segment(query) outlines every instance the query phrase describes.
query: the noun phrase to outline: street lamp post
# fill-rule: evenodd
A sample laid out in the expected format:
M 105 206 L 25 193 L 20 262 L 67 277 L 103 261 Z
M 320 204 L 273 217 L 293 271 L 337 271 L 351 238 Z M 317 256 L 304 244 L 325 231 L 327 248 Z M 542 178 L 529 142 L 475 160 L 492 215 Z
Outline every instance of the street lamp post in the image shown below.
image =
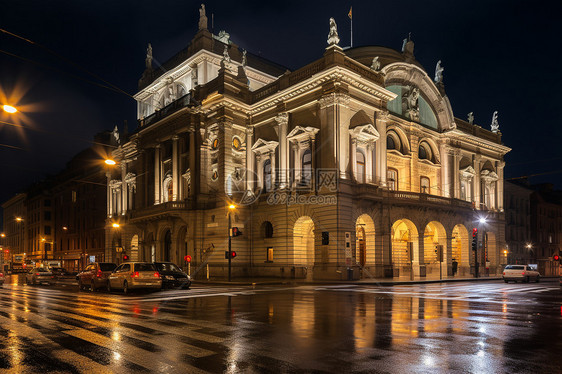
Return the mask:
M 232 236 L 231 217 L 231 213 L 236 207 L 234 204 L 230 204 L 232 205 L 229 205 L 228 218 L 228 280 L 230 283 L 231 279 L 231 273 L 232 253 L 231 242 Z

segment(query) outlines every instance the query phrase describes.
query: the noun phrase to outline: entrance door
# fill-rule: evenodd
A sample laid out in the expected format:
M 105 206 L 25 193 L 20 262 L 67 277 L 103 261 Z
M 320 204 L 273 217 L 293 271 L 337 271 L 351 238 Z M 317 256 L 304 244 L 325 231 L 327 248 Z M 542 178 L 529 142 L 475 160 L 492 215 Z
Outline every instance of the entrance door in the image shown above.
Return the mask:
M 357 239 L 357 246 L 359 253 L 359 263 L 361 267 L 364 267 L 366 263 L 366 246 L 365 235 L 365 231 L 363 227 L 358 227 L 356 231 Z

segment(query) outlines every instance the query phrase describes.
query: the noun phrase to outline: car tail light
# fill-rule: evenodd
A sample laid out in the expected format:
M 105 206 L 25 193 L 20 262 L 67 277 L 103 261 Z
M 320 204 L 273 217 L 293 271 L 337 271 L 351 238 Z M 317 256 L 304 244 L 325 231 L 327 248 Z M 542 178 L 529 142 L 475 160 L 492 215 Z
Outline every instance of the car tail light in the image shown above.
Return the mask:
M 41 273 L 36 273 L 36 276 L 39 276 L 40 274 Z
M 157 272 L 155 272 L 154 275 L 155 277 L 160 278 L 160 274 Z
M 505 272 L 503 272 L 503 275 L 505 275 Z
M 523 270 L 522 275 L 525 275 L 525 271 L 524 272 Z
M 132 277 L 134 278 L 138 278 L 139 276 L 139 272 L 137 271 L 135 272 L 133 272 Z
M 102 277 L 102 273 L 101 269 L 98 269 L 97 273 L 97 277 L 100 278 Z

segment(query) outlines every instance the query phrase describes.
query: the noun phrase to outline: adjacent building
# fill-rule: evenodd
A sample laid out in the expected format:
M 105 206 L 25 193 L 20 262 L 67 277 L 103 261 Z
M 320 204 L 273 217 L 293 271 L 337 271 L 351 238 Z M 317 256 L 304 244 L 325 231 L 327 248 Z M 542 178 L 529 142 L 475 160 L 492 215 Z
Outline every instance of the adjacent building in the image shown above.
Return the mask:
M 22 256 L 25 252 L 25 209 L 24 202 L 26 199 L 26 193 L 19 193 L 4 203 L 2 204 L 3 212 L 3 229 L 0 235 L 0 244 L 2 247 L 2 254 L 0 254 L 0 262 L 6 264 L 14 260 L 14 255 Z
M 535 258 L 532 244 L 531 231 L 531 196 L 533 191 L 525 179 L 524 181 L 506 181 L 504 185 L 506 233 L 507 255 L 507 263 L 512 264 L 528 264 L 535 263 Z
M 107 175 L 106 259 L 121 262 L 125 254 L 132 260 L 162 260 L 184 264 L 185 256 L 190 255 L 195 276 L 227 276 L 230 263 L 225 257 L 229 242 L 236 253 L 231 269 L 233 276 L 296 277 L 314 279 L 354 279 L 374 277 L 414 278 L 470 275 L 478 261 L 481 273 L 498 274 L 507 262 L 503 182 L 504 156 L 510 149 L 502 144 L 496 114 L 489 130 L 475 124 L 471 114 L 466 121 L 455 117 L 445 91 L 440 61 L 431 76 L 414 57 L 414 41 L 405 39 L 401 51 L 375 46 L 341 49 L 335 21 L 331 20 L 327 48 L 320 58 L 294 72 L 239 48 L 224 30 L 216 35 L 208 31 L 205 10 L 201 8 L 198 31 L 191 43 L 159 68 L 152 67 L 152 48 L 147 48 L 146 66 L 136 95 L 139 127 L 129 135 L 113 133 L 118 146 L 112 155 L 117 164 Z M 470 250 L 473 228 L 478 228 L 480 246 L 476 253 Z M 235 227 L 240 235 L 229 238 L 229 227 Z

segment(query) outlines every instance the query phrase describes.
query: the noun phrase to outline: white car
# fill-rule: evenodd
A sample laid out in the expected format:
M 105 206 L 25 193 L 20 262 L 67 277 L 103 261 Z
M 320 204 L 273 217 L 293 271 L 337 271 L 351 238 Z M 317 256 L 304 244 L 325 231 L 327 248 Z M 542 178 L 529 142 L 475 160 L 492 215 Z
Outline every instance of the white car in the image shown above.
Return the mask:
M 536 282 L 540 282 L 540 274 L 536 269 L 531 267 L 527 265 L 508 265 L 504 268 L 503 275 L 503 279 L 505 283 L 511 281 L 518 282 L 516 281 L 528 282 L 532 279 Z
M 55 278 L 53 274 L 45 268 L 39 267 L 35 267 L 26 273 L 25 280 L 26 284 L 36 285 L 37 284 L 46 283 L 50 285 L 55 284 Z

